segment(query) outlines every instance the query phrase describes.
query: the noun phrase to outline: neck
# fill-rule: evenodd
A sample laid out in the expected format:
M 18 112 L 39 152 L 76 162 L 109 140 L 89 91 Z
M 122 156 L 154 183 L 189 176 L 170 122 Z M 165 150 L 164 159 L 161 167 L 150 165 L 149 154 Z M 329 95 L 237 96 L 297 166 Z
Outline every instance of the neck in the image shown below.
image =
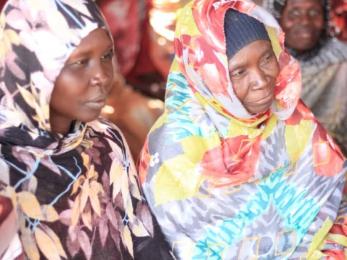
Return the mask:
M 65 117 L 55 114 L 52 111 L 50 114 L 50 119 L 51 131 L 54 133 L 61 134 L 65 135 L 65 134 L 69 133 L 72 124 L 72 120 L 68 119 Z

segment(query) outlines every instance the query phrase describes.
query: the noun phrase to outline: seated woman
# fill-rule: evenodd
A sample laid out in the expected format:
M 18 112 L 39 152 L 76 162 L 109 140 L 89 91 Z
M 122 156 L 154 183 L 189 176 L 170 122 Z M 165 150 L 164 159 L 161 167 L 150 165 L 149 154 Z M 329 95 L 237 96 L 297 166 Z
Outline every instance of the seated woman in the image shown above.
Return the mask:
M 336 140 L 347 156 L 347 153 L 347 79 L 347 44 L 328 36 L 329 23 L 328 19 L 329 15 L 329 1 L 317 0 L 263 0 L 263 6 L 271 12 L 278 20 L 286 36 L 285 44 L 291 53 L 300 63 L 302 74 L 303 90 L 301 96 L 306 105 L 310 107 L 312 111 L 318 119 Z
M 35 1 L 9 0 L 1 13 L 0 37 L 1 41 L 0 86 L 0 196 L 10 198 L 17 214 L 17 232 L 27 259 L 132 259 L 171 259 L 159 229 L 153 222 L 150 211 L 139 190 L 134 164 L 122 135 L 116 127 L 108 122 L 97 119 L 114 82 L 114 51 L 112 39 L 100 12 L 93 1 L 76 0 L 72 1 L 59 0 L 53 1 L 41 0 Z M 10 248 L 0 254 L 9 255 Z M 6 232 L 10 240 L 14 236 Z
M 345 176 L 344 158 L 339 149 L 310 111 L 299 99 L 301 86 L 299 64 L 285 51 L 283 33 L 274 18 L 263 9 L 249 1 L 196 0 L 187 5 L 181 12 L 176 25 L 175 59 L 168 80 L 164 115 L 160 117 L 149 134 L 140 163 L 140 177 L 147 199 L 178 259 L 305 259 L 331 253 L 343 258 L 346 235 L 346 202 L 342 201 Z

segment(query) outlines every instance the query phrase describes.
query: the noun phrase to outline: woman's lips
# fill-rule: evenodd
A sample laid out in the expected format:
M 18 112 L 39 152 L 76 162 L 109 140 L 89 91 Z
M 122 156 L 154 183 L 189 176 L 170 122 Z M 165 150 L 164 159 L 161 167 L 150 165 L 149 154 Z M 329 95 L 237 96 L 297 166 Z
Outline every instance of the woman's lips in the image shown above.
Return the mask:
M 102 97 L 104 98 L 99 98 L 92 100 L 88 101 L 85 103 L 87 107 L 91 108 L 92 109 L 100 109 L 105 106 L 106 102 L 106 98 Z
M 269 103 L 273 101 L 273 94 L 272 92 L 268 94 L 262 98 L 255 101 L 247 102 L 247 103 L 252 105 L 253 106 L 262 106 Z
M 295 33 L 296 38 L 300 39 L 304 39 L 309 40 L 313 38 L 314 38 L 314 31 L 311 29 L 299 29 L 301 30 L 296 30 Z

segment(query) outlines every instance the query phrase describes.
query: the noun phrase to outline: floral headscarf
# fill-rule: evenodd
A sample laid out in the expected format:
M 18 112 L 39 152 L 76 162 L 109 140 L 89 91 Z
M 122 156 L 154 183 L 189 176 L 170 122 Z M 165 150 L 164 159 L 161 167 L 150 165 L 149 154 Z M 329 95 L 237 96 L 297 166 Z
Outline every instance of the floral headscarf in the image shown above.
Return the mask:
M 26 254 L 30 259 L 39 259 L 40 254 L 49 259 L 66 258 L 84 254 L 85 258 L 102 259 L 111 252 L 105 250 L 94 251 L 96 243 L 100 249 L 111 243 L 112 255 L 116 257 L 123 247 L 133 256 L 132 235 L 142 237 L 152 233 L 151 217 L 147 207 L 143 202 L 138 187 L 134 165 L 122 136 L 114 126 L 98 120 L 88 123 L 75 122 L 72 130 L 65 136 L 52 133 L 49 118 L 49 104 L 55 81 L 69 56 L 83 38 L 96 28 L 106 28 L 103 17 L 92 0 L 9 0 L 0 15 L 0 191 L 0 195 L 11 197 L 18 214 L 19 235 Z
M 331 33 L 342 41 L 347 42 L 347 1 L 343 0 L 331 0 L 330 17 L 331 21 L 330 23 L 330 27 Z
M 284 36 L 275 19 L 263 9 L 250 1 L 230 0 L 194 0 L 180 12 L 176 26 L 175 43 L 175 59 L 168 79 L 164 113 L 151 130 L 146 142 L 140 163 L 140 176 L 146 197 L 178 259 L 249 259 L 254 257 L 275 259 L 296 258 L 316 254 L 333 222 L 337 221 L 339 206 L 342 214 L 341 200 L 344 181 L 344 159 L 336 145 L 299 99 L 301 86 L 299 64 L 284 51 Z M 275 89 L 275 99 L 270 110 L 266 113 L 254 115 L 248 113 L 236 96 L 229 77 L 223 24 L 226 11 L 231 8 L 250 15 L 264 23 L 280 66 L 280 70 Z

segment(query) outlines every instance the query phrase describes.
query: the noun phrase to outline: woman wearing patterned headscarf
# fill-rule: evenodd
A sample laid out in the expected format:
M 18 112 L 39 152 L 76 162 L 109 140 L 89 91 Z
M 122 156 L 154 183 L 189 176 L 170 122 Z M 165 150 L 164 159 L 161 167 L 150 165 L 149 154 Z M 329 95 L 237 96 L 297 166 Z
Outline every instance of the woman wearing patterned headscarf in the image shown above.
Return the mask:
M 30 1 L 22 0 L 9 0 L 5 6 L 0 17 L 0 155 L 0 196 L 10 198 L 17 216 L 17 234 L 14 241 L 19 241 L 28 259 L 46 258 L 51 259 L 132 259 L 163 259 L 170 257 L 160 237 L 159 231 L 153 225 L 151 214 L 139 190 L 134 166 L 126 144 L 121 134 L 115 126 L 97 118 L 111 89 L 114 78 L 113 42 L 102 16 L 93 1 L 78 0 L 74 1 L 60 0 L 51 1 L 43 0 Z M 11 253 L 13 242 L 5 253 L 5 258 Z
M 286 35 L 286 46 L 294 57 L 299 60 L 302 72 L 303 89 L 301 97 L 304 101 L 312 110 L 315 115 L 337 141 L 347 155 L 347 137 L 346 133 L 347 129 L 347 89 L 346 85 L 347 79 L 347 45 L 334 38 L 328 37 L 328 0 L 263 0 L 263 6 L 271 12 L 278 20 Z
M 327 254 L 326 249 L 336 249 L 336 254 L 343 254 L 346 208 L 342 200 L 345 177 L 344 158 L 338 148 L 310 111 L 299 99 L 301 86 L 299 64 L 284 49 L 284 35 L 275 19 L 263 9 L 250 1 L 226 0 L 195 0 L 183 8 L 178 18 L 175 37 L 175 57 L 168 80 L 164 115 L 156 122 L 149 135 L 140 162 L 140 177 L 146 197 L 157 219 L 177 258 L 182 259 L 292 259 L 315 257 Z

